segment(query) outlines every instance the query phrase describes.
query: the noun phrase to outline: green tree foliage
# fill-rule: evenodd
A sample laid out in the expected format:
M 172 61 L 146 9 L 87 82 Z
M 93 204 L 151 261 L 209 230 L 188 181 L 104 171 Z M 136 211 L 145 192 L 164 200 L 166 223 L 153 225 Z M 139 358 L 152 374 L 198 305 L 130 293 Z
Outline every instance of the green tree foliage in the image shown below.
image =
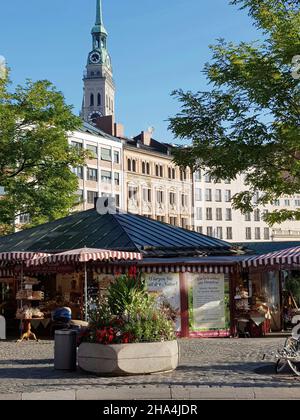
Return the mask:
M 254 207 L 268 204 L 285 194 L 290 195 L 300 192 L 300 72 L 298 78 L 297 68 L 293 68 L 292 62 L 300 53 L 300 8 L 298 0 L 234 0 L 230 3 L 248 10 L 262 36 L 260 42 L 234 44 L 221 39 L 212 49 L 212 61 L 205 66 L 204 72 L 211 86 L 211 91 L 193 93 L 179 90 L 172 93 L 181 102 L 181 111 L 174 118 L 170 118 L 170 127 L 177 138 L 192 140 L 192 147 L 182 147 L 176 153 L 175 162 L 182 166 L 190 166 L 194 169 L 208 168 L 213 178 L 234 180 L 238 174 L 245 174 L 247 189 L 234 196 L 233 205 L 244 212 L 253 211 Z M 300 220 L 300 209 L 293 211 L 286 209 L 269 214 L 266 220 L 271 224 L 291 219 Z M 255 205 L 253 198 L 257 191 L 261 191 L 259 201 Z
M 13 231 L 16 216 L 26 214 L 30 215 L 30 224 L 34 225 L 67 215 L 75 204 L 77 199 L 76 192 L 78 185 L 77 177 L 72 173 L 70 166 L 76 167 L 84 162 L 84 154 L 68 145 L 68 134 L 81 126 L 81 120 L 72 114 L 72 108 L 66 104 L 63 96 L 49 81 L 27 82 L 24 87 L 18 86 L 13 93 L 9 91 L 9 79 L 0 79 L 0 186 L 4 188 L 5 194 L 0 200 L 0 219 L 1 233 L 8 233 Z

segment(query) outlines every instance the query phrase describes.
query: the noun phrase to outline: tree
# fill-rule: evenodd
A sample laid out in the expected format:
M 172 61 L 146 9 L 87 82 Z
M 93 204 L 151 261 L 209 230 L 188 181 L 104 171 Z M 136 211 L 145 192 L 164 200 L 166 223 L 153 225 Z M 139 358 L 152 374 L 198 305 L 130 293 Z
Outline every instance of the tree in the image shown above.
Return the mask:
M 170 118 L 170 128 L 177 138 L 192 140 L 191 146 L 179 148 L 175 155 L 175 162 L 181 166 L 190 166 L 194 169 L 207 168 L 213 178 L 234 180 L 238 174 L 245 174 L 246 189 L 233 197 L 233 206 L 243 212 L 253 211 L 256 206 L 263 206 L 274 201 L 283 195 L 292 195 L 300 192 L 300 67 L 300 30 L 300 17 L 299 0 L 231 0 L 231 4 L 247 9 L 255 24 L 262 34 L 262 41 L 249 44 L 242 42 L 238 45 L 221 39 L 212 49 L 212 62 L 205 65 L 204 73 L 212 87 L 210 91 L 194 93 L 178 90 L 172 93 L 181 103 L 181 110 L 174 118 Z M 295 219 L 300 220 L 300 209 L 293 211 L 286 209 L 273 212 L 266 216 L 266 221 L 272 224 Z M 253 199 L 259 190 L 260 197 L 256 205 Z
M 82 123 L 80 119 L 72 114 L 72 108 L 66 104 L 63 95 L 48 81 L 33 82 L 28 80 L 24 87 L 18 86 L 13 93 L 8 91 L 10 83 L 7 77 L 0 80 L 0 185 L 4 194 L 0 200 L 0 219 L 1 233 L 8 233 L 13 232 L 16 216 L 26 215 L 30 216 L 30 225 L 34 225 L 68 215 L 78 199 L 76 192 L 78 185 L 77 178 L 70 169 L 84 163 L 84 153 L 74 149 L 68 145 L 68 133 L 78 129 Z

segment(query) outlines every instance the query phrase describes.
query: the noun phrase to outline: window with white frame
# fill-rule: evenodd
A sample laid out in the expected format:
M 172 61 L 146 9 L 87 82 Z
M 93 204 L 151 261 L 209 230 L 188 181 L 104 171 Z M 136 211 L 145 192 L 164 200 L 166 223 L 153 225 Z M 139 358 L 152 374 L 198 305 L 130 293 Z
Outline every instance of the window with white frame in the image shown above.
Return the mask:
M 181 203 L 183 207 L 187 207 L 188 205 L 188 195 L 184 194 L 182 194 L 181 197 Z
M 212 208 L 206 208 L 206 220 L 213 220 L 213 212 Z
M 258 209 L 257 208 L 254 212 L 254 221 L 258 222 L 262 221 L 261 220 L 260 210 Z
M 252 213 L 248 212 L 246 213 L 245 214 L 245 221 L 250 222 L 251 220 L 251 214 Z
M 128 189 L 128 198 L 132 201 L 133 201 L 137 202 L 138 190 L 138 188 L 133 186 L 129 186 Z
M 120 184 L 120 173 L 116 172 L 114 174 L 114 182 L 116 186 L 119 186 Z
M 198 188 L 196 188 L 195 191 L 195 197 L 196 201 L 202 201 L 202 189 Z
M 160 190 L 159 189 L 156 193 L 156 199 L 157 203 L 162 204 L 164 203 L 164 192 Z
M 233 238 L 233 231 L 232 227 L 227 227 L 226 230 L 226 239 L 228 240 L 232 240 Z
M 210 189 L 206 189 L 205 192 L 205 198 L 207 202 L 211 202 L 212 200 L 212 190 Z
M 252 232 L 251 227 L 246 227 L 245 234 L 246 240 L 251 240 L 252 238 Z
M 151 189 L 149 188 L 144 188 L 143 191 L 143 201 L 149 203 L 151 202 Z
M 207 228 L 207 236 L 213 237 L 213 227 L 209 226 Z
M 30 215 L 28 214 L 22 214 L 19 216 L 19 220 L 20 224 L 26 224 L 30 223 Z
M 79 150 L 81 150 L 83 148 L 83 144 L 79 142 L 73 141 L 71 143 L 71 147 L 75 148 Z
M 216 189 L 215 194 L 215 201 L 218 202 L 222 202 L 222 190 L 220 189 Z
M 177 221 L 176 217 L 170 217 L 170 224 L 174 226 L 176 226 L 176 219 Z
M 97 182 L 98 180 L 98 170 L 94 168 L 87 168 L 87 180 L 89 181 L 93 181 Z
M 197 207 L 196 210 L 196 218 L 198 221 L 202 221 L 203 217 L 203 212 L 201 207 Z
M 230 208 L 226 208 L 226 221 L 232 221 L 232 209 Z
M 260 240 L 261 238 L 261 229 L 258 227 L 256 227 L 255 230 L 255 238 L 256 240 Z
M 76 200 L 78 204 L 83 202 L 84 200 L 84 191 L 82 189 L 78 189 L 80 190 L 77 190 L 76 194 L 78 198 L 76 199 L 78 200 Z
M 196 182 L 200 182 L 201 180 L 201 170 L 197 170 L 195 173 L 195 180 Z
M 207 183 L 211 183 L 212 182 L 212 178 L 210 174 L 205 174 L 205 182 Z
M 80 167 L 72 168 L 72 172 L 80 179 L 83 179 L 84 175 L 84 169 L 81 165 Z
M 231 202 L 232 196 L 231 190 L 225 190 L 225 201 L 227 202 Z
M 95 145 L 87 144 L 86 147 L 87 150 L 89 151 L 93 158 L 97 158 L 98 154 L 98 149 L 97 145 Z
M 175 205 L 176 203 L 176 193 L 172 192 L 170 192 L 169 195 L 169 201 L 170 205 Z
M 221 227 L 217 227 L 216 230 L 216 236 L 217 238 L 222 240 L 223 238 L 223 228 Z
M 96 199 L 98 196 L 98 192 L 92 191 L 87 191 L 87 203 L 90 204 L 94 204 Z
M 106 161 L 112 161 L 112 150 L 107 148 L 101 148 L 101 160 Z
M 118 151 L 114 151 L 114 162 L 115 164 L 119 164 L 120 162 L 120 152 Z
M 218 221 L 222 221 L 223 219 L 222 208 L 217 208 L 216 211 L 216 220 Z
M 264 238 L 265 240 L 269 240 L 270 238 L 270 229 L 268 228 L 264 228 Z
M 112 172 L 110 171 L 106 171 L 102 170 L 101 173 L 101 181 L 104 183 L 111 183 L 112 181 Z

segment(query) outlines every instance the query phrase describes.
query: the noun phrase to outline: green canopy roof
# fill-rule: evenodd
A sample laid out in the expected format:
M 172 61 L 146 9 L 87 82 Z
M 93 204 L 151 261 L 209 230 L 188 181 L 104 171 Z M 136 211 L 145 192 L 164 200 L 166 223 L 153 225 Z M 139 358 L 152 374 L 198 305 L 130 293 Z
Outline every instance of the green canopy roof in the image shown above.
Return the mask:
M 0 252 L 24 251 L 59 252 L 86 247 L 91 248 L 134 251 L 142 251 L 145 256 L 172 256 L 195 255 L 229 255 L 234 253 L 236 248 L 226 242 L 197 233 L 143 217 L 126 213 L 121 213 L 100 215 L 96 210 L 92 209 L 84 212 L 76 213 L 68 217 L 30 229 L 6 236 L 0 237 Z

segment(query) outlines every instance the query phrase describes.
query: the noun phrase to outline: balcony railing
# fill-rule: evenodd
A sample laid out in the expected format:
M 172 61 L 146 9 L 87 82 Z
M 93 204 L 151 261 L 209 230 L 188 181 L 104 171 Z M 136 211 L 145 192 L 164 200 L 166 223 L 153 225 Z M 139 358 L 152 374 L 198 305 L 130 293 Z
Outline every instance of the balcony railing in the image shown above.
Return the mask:
M 300 230 L 289 230 L 273 229 L 272 233 L 272 237 L 275 238 L 299 238 L 300 240 Z

